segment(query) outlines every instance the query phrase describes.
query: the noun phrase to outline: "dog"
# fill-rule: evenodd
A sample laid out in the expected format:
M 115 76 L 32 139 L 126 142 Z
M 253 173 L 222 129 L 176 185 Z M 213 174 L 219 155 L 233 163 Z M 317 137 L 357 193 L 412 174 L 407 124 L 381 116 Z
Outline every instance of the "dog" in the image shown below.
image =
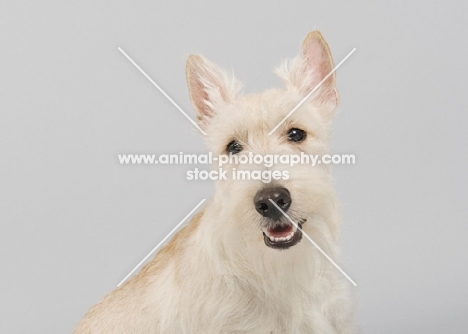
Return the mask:
M 216 182 L 214 198 L 135 276 L 109 294 L 99 303 L 90 309 L 75 329 L 74 333 L 241 333 L 355 333 L 359 331 L 353 319 L 354 307 L 350 284 L 304 235 L 310 236 L 330 258 L 337 260 L 339 255 L 339 218 L 336 198 L 329 166 L 323 165 L 312 166 L 299 165 L 295 166 L 273 166 L 288 171 L 289 177 L 267 183 L 256 180 L 225 180 Z M 189 55 L 186 71 L 191 101 L 196 112 L 198 125 L 207 133 L 206 143 L 214 155 L 227 154 L 241 156 L 252 152 L 258 154 L 296 154 L 301 152 L 320 155 L 329 152 L 331 125 L 338 103 L 334 74 L 327 77 L 334 67 L 330 49 L 319 31 L 311 31 L 304 40 L 300 55 L 283 63 L 276 71 L 285 84 L 284 88 L 271 89 L 259 94 L 241 95 L 241 85 L 234 77 L 200 55 Z M 271 130 L 322 81 L 321 86 L 270 135 Z M 252 169 L 251 165 L 239 165 L 232 161 L 226 168 Z

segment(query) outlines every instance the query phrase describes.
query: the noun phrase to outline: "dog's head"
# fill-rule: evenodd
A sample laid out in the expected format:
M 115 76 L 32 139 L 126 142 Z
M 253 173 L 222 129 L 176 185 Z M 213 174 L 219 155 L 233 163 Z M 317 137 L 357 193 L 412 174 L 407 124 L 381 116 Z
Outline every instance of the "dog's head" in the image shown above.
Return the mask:
M 190 56 L 187 63 L 187 79 L 192 103 L 197 112 L 198 125 L 207 133 L 206 141 L 214 155 L 231 154 L 238 157 L 251 154 L 272 155 L 299 155 L 303 152 L 308 155 L 322 155 L 328 152 L 330 126 L 337 104 L 334 73 L 330 75 L 333 68 L 333 63 L 329 48 L 319 32 L 314 31 L 308 34 L 302 45 L 302 51 L 299 56 L 279 67 L 276 72 L 285 81 L 285 88 L 272 89 L 259 94 L 245 96 L 240 94 L 240 84 L 235 78 L 219 68 L 213 63 L 198 55 Z M 228 171 L 228 180 L 217 182 L 216 200 L 225 202 L 219 209 L 227 220 L 236 217 L 229 232 L 233 239 L 240 229 L 243 238 L 255 243 L 261 242 L 272 248 L 286 249 L 298 244 L 302 237 L 301 231 L 314 216 L 326 216 L 333 204 L 333 191 L 328 166 L 321 165 L 298 164 L 292 167 L 277 161 L 270 166 L 252 163 L 240 164 L 235 162 L 224 165 L 223 169 Z M 239 174 L 234 180 L 233 171 L 256 173 L 257 179 L 239 180 Z M 271 177 L 274 170 L 278 171 L 276 179 Z M 292 224 L 291 219 L 298 225 Z

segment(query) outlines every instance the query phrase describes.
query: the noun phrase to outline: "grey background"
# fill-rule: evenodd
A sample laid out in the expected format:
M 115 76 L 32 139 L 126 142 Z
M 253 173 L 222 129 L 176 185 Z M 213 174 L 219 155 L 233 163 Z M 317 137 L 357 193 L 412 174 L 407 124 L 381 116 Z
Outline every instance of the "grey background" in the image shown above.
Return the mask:
M 0 231 L 0 333 L 69 333 L 88 308 L 116 285 L 201 199 L 211 197 L 213 184 L 185 180 L 186 166 L 119 166 L 117 153 L 202 153 L 206 151 L 200 134 L 116 49 L 120 46 L 193 117 L 185 82 L 184 62 L 190 52 L 199 52 L 228 69 L 234 69 L 249 93 L 280 84 L 271 71 L 282 59 L 296 55 L 307 32 L 319 28 L 330 44 L 336 63 L 355 47 L 357 51 L 337 72 L 342 104 L 335 125 L 333 152 L 356 154 L 357 165 L 334 167 L 337 188 L 343 205 L 343 267 L 356 282 L 357 318 L 365 333 L 465 333 L 468 327 L 467 210 L 467 66 L 466 1 L 387 2 L 278 1 L 219 3 L 214 1 L 128 2 L 119 1 L 39 2 L 1 1 L 0 6 Z

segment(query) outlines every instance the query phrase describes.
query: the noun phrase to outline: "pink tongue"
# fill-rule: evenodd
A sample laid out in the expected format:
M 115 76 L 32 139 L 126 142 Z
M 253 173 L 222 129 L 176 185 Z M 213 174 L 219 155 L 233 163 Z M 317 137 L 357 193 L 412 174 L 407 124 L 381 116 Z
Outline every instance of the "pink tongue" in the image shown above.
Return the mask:
M 292 225 L 287 225 L 289 226 L 281 227 L 277 227 L 273 229 L 269 228 L 267 229 L 269 235 L 274 237 L 276 238 L 285 237 L 289 235 L 292 231 Z

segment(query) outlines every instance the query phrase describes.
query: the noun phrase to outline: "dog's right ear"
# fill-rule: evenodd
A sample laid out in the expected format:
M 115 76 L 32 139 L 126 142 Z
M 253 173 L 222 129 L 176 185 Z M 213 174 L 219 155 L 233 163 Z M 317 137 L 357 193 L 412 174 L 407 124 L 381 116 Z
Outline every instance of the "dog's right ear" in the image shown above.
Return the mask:
M 219 107 L 225 104 L 232 103 L 241 87 L 239 83 L 233 76 L 228 74 L 213 63 L 198 55 L 190 55 L 187 61 L 186 70 L 186 75 L 191 101 L 197 113 L 197 119 L 201 128 L 206 129 L 212 117 L 215 116 Z

